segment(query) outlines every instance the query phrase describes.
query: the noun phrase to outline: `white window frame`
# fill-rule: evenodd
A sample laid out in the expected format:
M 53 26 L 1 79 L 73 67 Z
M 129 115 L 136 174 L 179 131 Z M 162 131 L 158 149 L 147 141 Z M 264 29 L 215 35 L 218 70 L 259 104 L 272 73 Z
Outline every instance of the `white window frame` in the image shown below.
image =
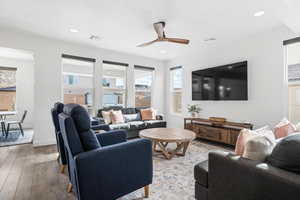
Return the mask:
M 62 102 L 64 102 L 64 87 L 65 81 L 64 76 L 66 76 L 70 75 L 80 77 L 80 76 L 87 77 L 91 77 L 92 83 L 92 104 L 87 108 L 89 112 L 89 113 L 93 115 L 96 109 L 95 106 L 95 85 L 94 81 L 95 77 L 95 61 L 92 61 L 82 60 L 81 57 L 78 59 L 77 60 L 75 55 L 74 58 L 64 57 L 64 55 L 62 56 L 61 71 L 61 95 Z M 92 69 L 93 73 L 92 74 L 76 73 L 68 72 L 64 72 L 64 63 L 65 65 L 64 60 L 74 60 L 80 62 L 92 63 Z M 68 84 L 70 83 L 67 80 Z M 76 82 L 75 80 L 74 84 Z M 89 59 L 88 57 L 87 59 Z
M 134 91 L 134 95 L 136 95 L 135 83 L 136 77 L 135 70 L 139 70 L 143 71 L 142 70 L 146 71 L 151 72 L 151 77 L 152 75 L 151 80 L 152 78 L 151 82 L 150 97 L 151 99 L 149 107 L 152 107 L 153 103 L 153 98 L 154 94 L 153 96 L 154 91 L 153 86 L 155 78 L 155 68 L 150 67 L 146 67 L 140 66 L 135 65 L 134 68 L 134 83 L 133 81 L 134 87 L 133 85 Z M 136 105 L 135 97 L 134 100 L 134 107 L 138 107 Z
M 176 67 L 170 68 L 170 97 L 171 101 L 170 108 L 171 113 L 177 115 L 182 115 L 183 111 L 183 104 L 182 100 L 183 92 L 183 68 L 182 66 L 178 66 Z M 182 83 L 181 88 L 174 88 L 174 75 L 173 75 L 176 71 L 177 70 L 182 70 L 182 74 L 181 78 Z M 174 99 L 175 93 L 179 93 L 181 95 L 180 102 L 180 111 L 178 111 L 174 110 Z
M 124 106 L 122 107 L 126 108 L 128 105 L 128 71 L 129 65 L 124 63 L 120 63 L 108 61 L 103 61 L 102 66 L 102 77 L 101 81 L 102 90 L 103 92 L 101 96 L 102 100 L 102 107 L 105 107 L 104 100 L 103 102 L 104 93 L 107 91 L 113 92 L 113 91 L 117 92 L 124 93 Z M 125 84 L 124 82 L 125 89 L 121 89 L 115 88 L 104 87 L 102 84 L 103 84 L 103 80 L 104 80 L 106 76 L 104 74 L 104 65 L 114 65 L 120 67 L 124 67 L 125 71 Z

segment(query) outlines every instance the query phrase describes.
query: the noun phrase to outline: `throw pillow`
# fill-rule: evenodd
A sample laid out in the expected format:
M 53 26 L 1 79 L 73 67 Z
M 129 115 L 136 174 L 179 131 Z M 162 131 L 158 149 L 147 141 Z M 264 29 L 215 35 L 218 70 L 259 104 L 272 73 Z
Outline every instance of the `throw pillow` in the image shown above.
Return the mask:
M 235 148 L 235 152 L 236 154 L 241 156 L 243 155 L 245 146 L 247 141 L 252 137 L 259 135 L 263 135 L 267 137 L 271 140 L 275 140 L 275 139 L 274 135 L 272 131 L 268 126 L 264 126 L 264 127 L 254 130 L 245 129 L 241 130 L 241 131 L 237 139 L 236 145 Z
M 135 113 L 137 114 L 125 114 L 123 115 L 125 122 L 137 121 L 141 120 L 140 113 Z
M 111 115 L 112 110 L 108 110 L 110 111 L 103 111 L 101 112 L 104 120 L 105 124 L 110 124 L 111 122 L 112 124 Z
M 154 108 L 151 108 L 147 109 L 141 109 L 140 113 L 141 113 L 142 120 L 155 120 L 156 118 L 156 110 L 152 109 Z
M 262 162 L 265 161 L 266 157 L 270 155 L 275 145 L 275 139 L 273 139 L 273 140 L 268 137 L 264 135 L 257 135 L 252 137 L 251 137 L 247 140 L 244 148 L 243 157 L 253 160 L 262 161 Z
M 274 132 L 276 139 L 282 138 L 287 136 L 291 134 L 292 133 L 296 132 L 296 129 L 294 125 L 285 118 L 275 126 Z
M 273 150 L 271 154 L 267 159 L 268 162 L 272 165 L 276 167 L 284 169 L 290 171 L 300 173 L 300 133 L 294 133 L 284 138 L 277 143 Z
M 117 110 L 119 111 L 111 111 L 111 116 L 112 124 L 117 124 L 126 122 L 124 120 L 124 119 L 123 115 L 121 111 L 122 110 Z

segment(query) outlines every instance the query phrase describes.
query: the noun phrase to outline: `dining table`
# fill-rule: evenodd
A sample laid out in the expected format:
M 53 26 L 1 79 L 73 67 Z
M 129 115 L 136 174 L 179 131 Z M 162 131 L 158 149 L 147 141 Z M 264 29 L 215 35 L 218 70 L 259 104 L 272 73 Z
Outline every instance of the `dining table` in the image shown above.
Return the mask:
M 17 111 L 0 111 L 0 118 L 1 126 L 2 134 L 4 135 L 6 132 L 5 121 L 7 117 L 8 116 L 12 116 L 17 115 Z

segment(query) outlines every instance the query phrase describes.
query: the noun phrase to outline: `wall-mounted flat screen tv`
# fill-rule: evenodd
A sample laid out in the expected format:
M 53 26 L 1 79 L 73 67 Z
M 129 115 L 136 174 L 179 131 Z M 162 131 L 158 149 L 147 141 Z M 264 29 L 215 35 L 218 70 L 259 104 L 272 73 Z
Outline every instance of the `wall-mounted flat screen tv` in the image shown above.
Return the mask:
M 226 101 L 227 100 L 248 100 L 248 89 L 247 66 L 247 61 L 242 61 L 244 62 L 235 63 L 216 67 L 194 71 L 192 73 L 192 100 L 222 100 Z

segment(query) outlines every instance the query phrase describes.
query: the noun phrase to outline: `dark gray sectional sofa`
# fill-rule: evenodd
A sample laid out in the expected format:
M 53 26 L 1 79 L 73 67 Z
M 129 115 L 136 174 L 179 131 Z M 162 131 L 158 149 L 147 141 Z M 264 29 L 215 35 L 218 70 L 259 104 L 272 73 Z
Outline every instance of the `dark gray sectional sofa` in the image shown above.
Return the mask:
M 273 166 L 268 163 L 264 163 L 243 158 L 233 154 L 224 152 L 211 152 L 209 155 L 209 160 L 203 162 L 196 165 L 194 169 L 195 183 L 195 198 L 198 200 L 295 200 L 300 198 L 300 174 L 281 169 Z
M 131 114 L 132 117 L 132 114 L 137 114 L 137 117 L 133 119 L 128 120 L 124 123 L 118 124 L 109 124 L 110 131 L 111 130 L 118 130 L 122 129 L 127 131 L 127 137 L 129 138 L 133 138 L 138 137 L 140 129 L 141 130 L 151 128 L 157 128 L 166 127 L 167 124 L 162 115 L 158 115 L 156 116 L 156 120 L 152 120 L 142 121 L 141 117 L 140 112 L 141 109 L 145 109 L 147 107 L 131 108 L 125 108 L 114 106 L 112 107 L 106 107 L 102 109 L 99 109 L 98 112 L 97 116 L 102 123 L 104 123 L 104 121 L 102 117 L 102 111 L 115 110 L 121 110 L 123 115 L 124 116 L 128 116 L 129 119 Z

